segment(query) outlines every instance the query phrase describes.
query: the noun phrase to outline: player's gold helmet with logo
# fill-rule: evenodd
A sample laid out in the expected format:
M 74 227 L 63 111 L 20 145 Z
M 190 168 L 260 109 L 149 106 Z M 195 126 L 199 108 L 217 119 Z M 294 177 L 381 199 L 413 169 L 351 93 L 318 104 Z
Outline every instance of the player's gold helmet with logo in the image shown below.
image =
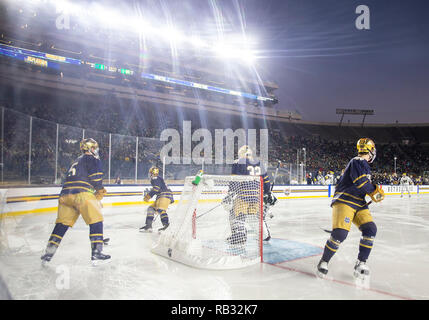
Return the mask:
M 95 157 L 98 159 L 99 157 L 99 147 L 98 142 L 91 138 L 85 138 L 87 139 L 83 139 L 80 143 L 80 148 L 83 153 L 89 152 L 90 153 Z
M 238 151 L 238 157 L 241 158 L 251 158 L 253 157 L 253 153 L 251 148 L 247 145 L 243 145 Z
M 153 178 L 158 176 L 160 172 L 159 168 L 158 168 L 154 166 L 150 168 L 148 173 L 149 177 L 149 178 Z
M 368 153 L 370 156 L 370 158 L 368 162 L 371 163 L 375 160 L 376 156 L 376 149 L 375 144 L 372 139 L 366 138 L 362 138 L 358 140 L 357 145 L 357 149 L 359 154 L 364 154 Z

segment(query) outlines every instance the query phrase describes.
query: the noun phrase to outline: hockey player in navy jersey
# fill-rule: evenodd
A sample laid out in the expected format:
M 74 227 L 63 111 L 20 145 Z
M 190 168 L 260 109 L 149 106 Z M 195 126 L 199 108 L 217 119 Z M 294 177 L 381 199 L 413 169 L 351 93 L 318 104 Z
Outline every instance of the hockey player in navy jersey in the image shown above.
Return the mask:
M 231 230 L 231 235 L 227 240 L 232 244 L 240 244 L 245 242 L 247 234 L 245 227 L 246 215 L 256 215 L 260 209 L 258 206 L 260 200 L 258 197 L 260 185 L 254 182 L 231 182 L 229 188 L 229 192 L 222 202 L 226 208 L 232 207 L 229 215 Z M 277 200 L 272 194 L 270 188 L 270 180 L 266 172 L 264 172 L 260 161 L 253 159 L 253 154 L 249 146 L 245 145 L 240 148 L 238 152 L 238 158 L 232 166 L 231 175 L 244 175 L 261 176 L 263 180 L 263 200 L 266 208 L 275 204 Z M 268 228 L 266 228 L 268 235 L 264 240 L 270 240 Z M 246 184 L 240 186 L 237 184 Z M 264 214 L 264 222 L 265 220 L 265 212 Z
M 148 202 L 152 197 L 156 195 L 156 199 L 154 203 L 147 209 L 146 221 L 144 227 L 140 228 L 140 232 L 152 232 L 152 224 L 156 213 L 160 216 L 163 227 L 157 231 L 162 231 L 168 228 L 169 224 L 169 220 L 167 212 L 168 206 L 172 203 L 174 203 L 174 200 L 172 192 L 168 187 L 163 178 L 159 176 L 160 172 L 159 168 L 155 167 L 151 167 L 149 170 L 149 176 L 152 188 L 149 192 L 145 194 L 144 199 L 145 202 Z
M 99 148 L 98 143 L 93 139 L 90 138 L 81 140 L 80 147 L 82 154 L 71 166 L 68 172 L 60 193 L 56 223 L 48 242 L 45 252 L 41 258 L 43 264 L 49 263 L 56 251 L 68 228 L 73 227 L 80 214 L 89 228 L 89 237 L 91 245 L 91 260 L 94 265 L 108 261 L 111 255 L 102 254 L 103 244 L 103 218 L 100 201 L 106 193 L 102 180 L 103 174 L 101 161 L 99 158 Z
M 370 212 L 364 196 L 369 195 L 373 202 L 381 202 L 384 198 L 384 193 L 380 186 L 376 185 L 371 182 L 371 170 L 369 164 L 373 162 L 376 156 L 376 150 L 374 142 L 370 139 L 366 138 L 358 139 L 357 146 L 358 156 L 350 160 L 343 174 L 337 183 L 333 199 L 331 203 L 332 211 L 332 231 L 330 239 L 327 240 L 322 257 L 317 267 L 317 274 L 322 277 L 328 273 L 328 264 L 331 259 L 339 248 L 341 244 L 346 238 L 353 222 L 358 227 L 362 234 L 360 241 L 358 257 L 354 269 L 353 275 L 359 279 L 364 279 L 369 277 L 369 269 L 366 263 L 372 248 L 377 229 Z

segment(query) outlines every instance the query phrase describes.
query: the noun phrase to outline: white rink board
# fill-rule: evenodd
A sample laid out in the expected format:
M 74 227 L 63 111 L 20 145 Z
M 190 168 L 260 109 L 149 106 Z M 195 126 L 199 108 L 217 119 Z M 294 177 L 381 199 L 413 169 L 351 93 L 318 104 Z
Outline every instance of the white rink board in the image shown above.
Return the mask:
M 2 213 L 6 213 L 14 215 L 22 215 L 34 213 L 49 213 L 56 212 L 58 201 L 58 195 L 62 187 L 48 187 L 44 188 L 36 187 L 21 187 L 23 188 L 1 189 L 2 190 L 7 190 L 7 202 L 4 207 Z M 144 190 L 152 187 L 149 185 L 105 185 L 108 194 L 103 198 L 102 203 L 104 207 L 130 205 L 144 205 L 143 198 Z M 274 187 L 273 192 L 278 199 L 296 199 L 319 198 L 325 198 L 332 197 L 335 191 L 334 186 L 309 185 L 300 185 L 290 186 L 280 185 Z M 221 188 L 212 191 L 214 193 L 203 193 L 203 200 L 219 201 L 225 196 L 227 189 Z M 387 195 L 397 195 L 401 193 L 401 186 L 381 186 Z M 414 186 L 410 186 L 411 194 L 424 194 L 429 193 L 429 186 Z M 179 200 L 183 185 L 170 185 L 175 201 Z

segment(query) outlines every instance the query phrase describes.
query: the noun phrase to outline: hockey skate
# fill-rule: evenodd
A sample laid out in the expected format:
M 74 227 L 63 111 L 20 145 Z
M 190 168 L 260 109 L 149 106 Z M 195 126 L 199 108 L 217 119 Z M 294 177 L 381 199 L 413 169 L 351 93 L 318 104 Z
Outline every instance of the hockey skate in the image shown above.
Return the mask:
M 152 231 L 152 226 L 146 225 L 142 227 L 139 230 L 140 232 L 145 233 L 152 233 L 153 229 Z
M 160 233 L 164 231 L 169 227 L 169 223 L 167 223 L 163 225 L 163 227 L 158 229 L 159 234 Z
M 51 260 L 55 252 L 56 252 L 57 246 L 56 246 L 52 244 L 48 244 L 47 248 L 46 248 L 45 252 L 41 257 L 42 262 L 42 266 L 47 266 Z
M 320 260 L 317 266 L 317 276 L 321 278 L 323 278 L 327 275 L 328 271 L 328 263 L 326 261 Z
M 354 271 L 353 276 L 357 279 L 359 279 L 364 280 L 369 278 L 370 272 L 369 268 L 366 264 L 366 262 L 361 261 L 357 260 L 355 265 L 354 267 Z
M 353 275 L 355 279 L 355 283 L 357 286 L 365 288 L 369 288 L 370 284 L 370 274 L 369 267 L 365 264 L 367 263 L 357 260 L 356 264 L 355 265 Z
M 102 244 L 97 243 L 92 245 L 92 249 L 91 260 L 93 266 L 97 266 L 105 264 L 110 262 L 111 260 L 110 261 L 111 256 L 102 253 Z

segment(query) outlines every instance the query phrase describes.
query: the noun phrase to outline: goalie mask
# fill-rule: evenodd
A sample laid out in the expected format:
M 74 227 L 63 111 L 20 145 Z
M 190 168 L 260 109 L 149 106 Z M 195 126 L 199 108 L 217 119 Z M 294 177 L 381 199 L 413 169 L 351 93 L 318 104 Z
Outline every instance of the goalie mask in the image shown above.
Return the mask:
M 91 154 L 96 158 L 99 159 L 99 146 L 97 142 L 94 139 L 90 138 L 86 138 L 88 139 L 83 139 L 80 143 L 80 148 L 83 153 L 89 152 Z
M 357 149 L 359 154 L 369 154 L 370 156 L 370 160 L 369 158 L 368 163 L 372 163 L 375 160 L 376 156 L 376 149 L 375 144 L 371 139 L 367 138 L 362 138 L 358 140 L 357 145 Z
M 253 157 L 253 153 L 251 149 L 248 145 L 243 145 L 238 151 L 238 156 L 241 160 L 241 158 L 246 158 L 251 159 Z
M 148 174 L 149 178 L 150 179 L 154 178 L 158 176 L 160 172 L 159 168 L 155 167 L 151 167 L 149 170 Z

